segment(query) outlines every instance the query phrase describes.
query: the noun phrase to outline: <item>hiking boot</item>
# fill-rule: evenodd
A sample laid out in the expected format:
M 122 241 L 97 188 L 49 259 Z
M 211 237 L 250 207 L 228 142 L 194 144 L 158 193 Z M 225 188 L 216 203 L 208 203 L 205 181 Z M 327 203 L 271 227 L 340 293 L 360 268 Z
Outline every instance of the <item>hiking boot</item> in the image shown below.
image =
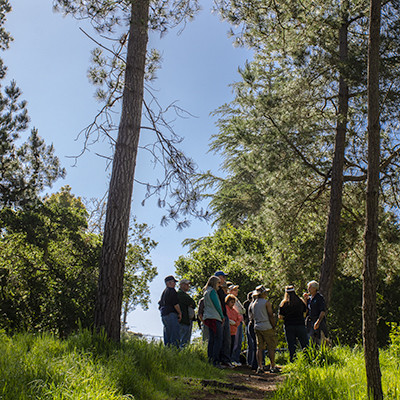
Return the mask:
M 240 362 L 232 361 L 231 364 L 236 367 L 242 366 L 242 364 Z
M 221 364 L 226 367 L 225 368 L 233 369 L 236 367 L 230 362 L 228 362 L 226 363 Z
M 279 367 L 276 366 L 270 369 L 270 373 L 280 373 L 281 371 Z
M 261 368 L 257 368 L 256 374 L 264 374 L 264 370 Z

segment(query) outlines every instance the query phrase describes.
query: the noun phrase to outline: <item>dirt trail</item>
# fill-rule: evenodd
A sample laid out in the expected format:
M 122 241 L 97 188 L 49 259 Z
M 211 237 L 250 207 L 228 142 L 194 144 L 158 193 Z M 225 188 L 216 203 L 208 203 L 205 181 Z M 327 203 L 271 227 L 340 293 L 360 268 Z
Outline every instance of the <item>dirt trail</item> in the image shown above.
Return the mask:
M 272 397 L 277 388 L 277 385 L 283 381 L 284 376 L 280 374 L 274 374 L 267 372 L 259 376 L 246 367 L 240 367 L 233 370 L 228 376 L 228 383 L 223 383 L 213 380 L 205 380 L 201 381 L 202 389 L 193 393 L 189 400 L 206 400 L 210 399 L 215 400 L 248 400 L 267 399 Z

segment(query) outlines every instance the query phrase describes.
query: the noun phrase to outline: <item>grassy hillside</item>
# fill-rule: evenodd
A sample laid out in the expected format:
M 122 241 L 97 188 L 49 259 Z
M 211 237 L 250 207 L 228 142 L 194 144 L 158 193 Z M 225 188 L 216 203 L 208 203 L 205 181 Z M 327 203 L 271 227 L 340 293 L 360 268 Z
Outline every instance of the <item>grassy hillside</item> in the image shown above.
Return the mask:
M 103 336 L 84 331 L 65 340 L 61 340 L 49 334 L 36 335 L 30 334 L 17 334 L 11 337 L 0 332 L 0 399 L 8 400 L 43 399 L 86 399 L 106 400 L 127 399 L 145 400 L 170 399 L 188 399 L 199 398 L 193 392 L 201 393 L 203 398 L 225 398 L 200 388 L 200 380 L 226 379 L 226 372 L 215 369 L 207 362 L 205 346 L 197 343 L 182 351 L 171 348 L 165 348 L 162 344 L 132 337 L 124 340 L 121 344 L 110 343 Z M 362 348 L 351 348 L 343 346 L 337 346 L 331 349 L 327 348 L 318 349 L 310 348 L 299 354 L 295 363 L 284 365 L 283 372 L 286 378 L 275 394 L 269 393 L 269 398 L 291 400 L 356 400 L 367 399 L 364 362 Z M 391 337 L 392 343 L 390 347 L 380 352 L 381 371 L 385 400 L 400 400 L 400 328 L 394 327 Z M 250 371 L 244 368 L 240 371 L 229 371 L 238 374 L 243 373 L 251 385 L 248 375 Z M 280 362 L 284 363 L 286 356 L 280 356 Z M 232 398 L 243 398 L 231 393 Z M 268 373 L 267 380 L 274 379 Z M 199 378 L 195 379 L 182 379 L 178 378 Z
M 344 346 L 337 346 L 331 349 L 327 348 L 318 349 L 309 348 L 303 353 L 298 355 L 298 358 L 294 364 L 288 365 L 284 368 L 287 378 L 284 383 L 275 394 L 274 399 L 306 400 L 361 400 L 368 399 L 365 367 L 362 347 L 351 348 Z M 382 376 L 382 382 L 385 399 L 390 400 L 400 400 L 400 328 L 394 327 L 391 335 L 392 343 L 389 348 L 380 351 L 380 364 Z
M 101 335 L 93 336 L 88 332 L 82 332 L 63 341 L 49 334 L 38 335 L 20 334 L 10 337 L 1 332 L 0 337 L 0 398 L 8 400 L 19 399 L 97 399 L 111 400 L 132 398 L 139 399 L 164 399 L 177 397 L 190 398 L 189 391 L 196 388 L 195 384 L 188 386 L 173 377 L 219 378 L 223 376 L 222 372 L 210 366 L 206 360 L 206 353 L 203 347 L 194 345 L 189 349 L 181 351 L 165 347 L 159 343 L 149 343 L 142 339 L 132 338 L 124 341 L 120 345 L 108 342 Z

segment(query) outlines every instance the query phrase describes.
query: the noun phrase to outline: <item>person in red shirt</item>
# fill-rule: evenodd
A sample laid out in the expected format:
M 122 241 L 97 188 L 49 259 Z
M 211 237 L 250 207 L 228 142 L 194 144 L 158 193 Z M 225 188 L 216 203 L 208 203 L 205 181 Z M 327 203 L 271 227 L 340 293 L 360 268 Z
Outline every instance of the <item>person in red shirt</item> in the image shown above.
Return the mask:
M 236 302 L 236 298 L 233 294 L 228 294 L 225 299 L 226 309 L 227 318 L 229 319 L 230 330 L 231 340 L 231 352 L 233 349 L 235 336 L 238 328 L 243 319 L 242 315 L 238 312 L 234 306 Z

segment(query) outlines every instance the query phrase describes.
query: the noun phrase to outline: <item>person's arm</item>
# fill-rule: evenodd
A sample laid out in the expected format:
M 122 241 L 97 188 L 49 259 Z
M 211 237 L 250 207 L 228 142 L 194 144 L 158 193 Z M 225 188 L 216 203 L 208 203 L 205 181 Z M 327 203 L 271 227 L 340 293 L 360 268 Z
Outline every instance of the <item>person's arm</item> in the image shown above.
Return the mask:
M 202 323 L 204 322 L 203 318 L 204 310 L 204 298 L 202 298 L 199 302 L 198 313 L 198 317 Z
M 235 313 L 235 317 L 236 325 L 239 326 L 243 319 L 242 314 L 235 310 L 236 311 Z
M 212 290 L 210 294 L 210 298 L 213 304 L 223 320 L 224 316 L 224 315 L 222 310 L 220 301 L 216 291 L 214 290 Z
M 175 304 L 174 307 L 177 312 L 178 316 L 178 321 L 180 322 L 182 318 L 181 308 L 180 308 L 179 304 Z
M 319 328 L 320 324 L 322 321 L 326 314 L 326 312 L 325 311 L 321 311 L 319 316 L 317 320 L 314 325 L 314 330 L 317 330 Z
M 317 330 L 326 314 L 326 309 L 325 302 L 324 298 L 320 295 L 318 295 L 318 305 L 320 312 L 319 316 L 317 320 L 314 325 L 314 330 Z
M 279 319 L 284 319 L 285 317 L 287 307 L 287 303 L 286 302 L 282 302 L 279 307 L 278 316 Z
M 235 303 L 234 307 L 237 311 L 238 313 L 242 315 L 245 314 L 246 311 L 244 307 L 241 302 L 237 299 Z
M 273 313 L 272 305 L 268 300 L 266 304 L 267 314 L 268 312 L 269 319 L 273 328 L 275 328 L 276 324 L 275 323 L 275 319 Z

